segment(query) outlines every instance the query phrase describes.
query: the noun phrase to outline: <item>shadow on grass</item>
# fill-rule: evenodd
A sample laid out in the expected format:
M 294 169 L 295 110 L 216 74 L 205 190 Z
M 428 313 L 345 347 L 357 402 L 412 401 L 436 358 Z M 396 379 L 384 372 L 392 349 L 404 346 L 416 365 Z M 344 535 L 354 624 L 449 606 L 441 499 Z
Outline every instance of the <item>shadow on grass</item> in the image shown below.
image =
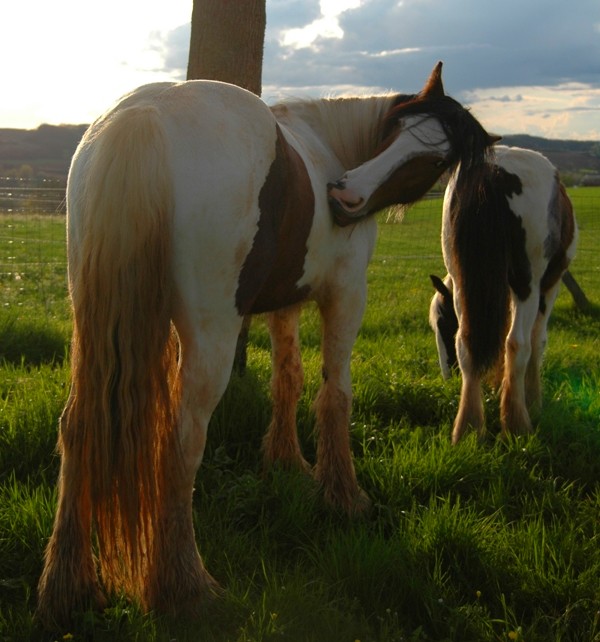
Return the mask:
M 568 398 L 564 397 L 549 401 L 543 409 L 539 430 L 539 441 L 548 449 L 549 461 L 545 464 L 550 468 L 549 472 L 553 477 L 576 482 L 585 489 L 592 491 L 597 487 L 597 481 L 600 477 L 600 432 L 597 415 L 592 406 L 592 391 L 582 386 L 582 390 Z
M 68 354 L 68 346 L 63 332 L 51 322 L 45 323 L 34 319 L 26 320 L 20 319 L 15 316 L 0 317 L 0 362 L 4 361 L 16 365 L 35 366 L 52 363 L 63 364 Z
M 591 304 L 586 310 L 581 310 L 574 307 L 568 308 L 558 308 L 553 311 L 550 320 L 550 333 L 553 328 L 557 329 L 572 330 L 574 326 L 577 327 L 577 331 L 585 338 L 596 338 L 600 321 L 600 306 L 595 304 Z

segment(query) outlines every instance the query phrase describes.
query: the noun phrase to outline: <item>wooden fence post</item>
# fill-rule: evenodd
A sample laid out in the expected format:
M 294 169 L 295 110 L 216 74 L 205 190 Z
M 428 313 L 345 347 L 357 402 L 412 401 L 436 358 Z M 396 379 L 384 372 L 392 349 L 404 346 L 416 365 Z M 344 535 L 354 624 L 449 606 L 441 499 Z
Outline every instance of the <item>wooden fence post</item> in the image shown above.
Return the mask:
M 568 269 L 563 273 L 562 280 L 563 282 L 571 294 L 574 301 L 578 309 L 585 311 L 591 307 L 590 303 L 585 294 Z

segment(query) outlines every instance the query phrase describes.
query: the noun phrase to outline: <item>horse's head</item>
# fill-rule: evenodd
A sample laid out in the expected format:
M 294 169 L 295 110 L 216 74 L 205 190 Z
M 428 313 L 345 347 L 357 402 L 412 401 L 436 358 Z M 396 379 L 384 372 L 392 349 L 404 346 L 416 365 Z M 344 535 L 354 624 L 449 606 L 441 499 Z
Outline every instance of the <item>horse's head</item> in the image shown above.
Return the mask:
M 458 321 L 453 302 L 453 281 L 448 274 L 443 281 L 438 276 L 430 275 L 431 280 L 436 290 L 430 304 L 429 321 L 431 326 L 435 333 L 439 362 L 444 379 L 449 379 L 452 369 L 457 367 L 458 363 L 455 344 L 455 339 L 458 328 Z
M 445 171 L 459 163 L 468 167 L 484 161 L 486 150 L 497 140 L 488 134 L 467 109 L 445 94 L 441 76 L 442 62 L 436 65 L 420 94 L 409 96 L 398 96 L 382 123 L 382 142 L 373 158 L 345 174 L 337 181 L 328 185 L 329 200 L 335 220 L 340 225 L 348 225 L 391 205 L 413 203 L 424 195 Z

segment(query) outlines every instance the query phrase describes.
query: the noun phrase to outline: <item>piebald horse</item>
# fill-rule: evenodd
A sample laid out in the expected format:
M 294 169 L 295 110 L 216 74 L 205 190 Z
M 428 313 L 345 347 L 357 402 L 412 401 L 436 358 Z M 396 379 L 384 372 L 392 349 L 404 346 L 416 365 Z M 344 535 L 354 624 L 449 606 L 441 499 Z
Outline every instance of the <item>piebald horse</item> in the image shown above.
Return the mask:
M 453 426 L 452 441 L 456 444 L 470 426 L 482 435 L 486 432 L 481 394 L 481 378 L 497 366 L 501 387 L 500 404 L 502 433 L 524 434 L 532 431 L 530 412 L 537 412 L 541 406 L 541 386 L 540 369 L 547 338 L 547 324 L 559 289 L 561 277 L 574 256 L 577 239 L 577 228 L 571 203 L 553 165 L 539 152 L 497 145 L 488 163 L 470 173 L 477 177 L 478 188 L 472 184 L 468 193 L 464 192 L 455 176 L 450 179 L 443 202 L 442 243 L 444 259 L 448 274 L 443 281 L 438 277 L 431 276 L 436 291 L 430 306 L 430 323 L 436 334 L 440 366 L 446 379 L 457 362 L 462 376 L 460 404 Z
M 105 605 L 107 593 L 122 592 L 149 610 L 198 613 L 217 585 L 203 565 L 195 541 L 192 517 L 192 496 L 195 477 L 203 457 L 209 420 L 229 380 L 237 337 L 245 315 L 267 312 L 272 344 L 272 419 L 263 442 L 264 461 L 309 471 L 296 435 L 296 409 L 303 382 L 298 329 L 301 302 L 315 300 L 322 318 L 323 381 L 315 404 L 317 459 L 313 472 L 328 502 L 351 514 L 363 510 L 369 501 L 358 485 L 350 452 L 349 427 L 351 400 L 350 358 L 366 303 L 366 271 L 376 238 L 375 211 L 392 204 L 407 204 L 420 198 L 447 168 L 458 162 L 469 168 L 482 154 L 490 139 L 468 110 L 444 94 L 439 63 L 419 94 L 286 102 L 270 108 L 252 94 L 229 84 L 207 81 L 149 84 L 130 93 L 90 126 L 75 153 L 69 175 L 67 197 L 69 287 L 73 306 L 72 389 L 60 421 L 59 440 L 61 459 L 57 513 L 39 585 L 38 616 L 49 625 L 68 622 L 73 611 Z M 100 578 L 96 569 L 91 541 L 96 541 Z

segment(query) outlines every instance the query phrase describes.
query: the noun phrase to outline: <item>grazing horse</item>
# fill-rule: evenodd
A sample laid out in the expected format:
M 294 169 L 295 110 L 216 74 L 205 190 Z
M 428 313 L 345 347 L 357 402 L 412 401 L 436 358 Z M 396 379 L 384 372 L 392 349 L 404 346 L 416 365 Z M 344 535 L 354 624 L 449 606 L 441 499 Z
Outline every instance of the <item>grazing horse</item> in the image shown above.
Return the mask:
M 296 435 L 296 409 L 303 382 L 298 329 L 301 302 L 315 300 L 322 318 L 323 382 L 316 401 L 317 462 L 313 472 L 328 502 L 351 514 L 364 509 L 369 501 L 358 485 L 350 453 L 349 424 L 351 400 L 350 355 L 365 307 L 367 267 L 376 238 L 376 220 L 368 215 L 393 203 L 409 203 L 421 197 L 449 165 L 471 166 L 490 142 L 487 134 L 468 111 L 444 94 L 439 63 L 418 95 L 286 102 L 269 108 L 251 93 L 225 83 L 202 81 L 149 84 L 124 97 L 89 128 L 73 157 L 67 189 L 69 285 L 73 308 L 72 389 L 60 421 L 59 444 L 61 459 L 57 513 L 39 586 L 38 617 L 48 625 L 68 622 L 73 611 L 105 605 L 106 592 L 122 591 L 146 609 L 198 613 L 217 585 L 204 567 L 194 539 L 192 497 L 195 476 L 203 457 L 209 420 L 227 385 L 243 316 L 267 312 L 272 345 L 272 419 L 263 443 L 264 461 L 309 470 Z M 91 541 L 96 541 L 101 580 L 97 575 Z
M 454 176 L 449 180 L 443 203 L 442 242 L 444 259 L 448 274 L 443 281 L 438 277 L 431 276 L 436 291 L 430 306 L 430 323 L 436 334 L 440 365 L 444 377 L 448 377 L 453 366 L 458 362 L 462 377 L 460 404 L 453 428 L 452 441 L 456 444 L 469 426 L 484 434 L 484 415 L 481 394 L 481 378 L 496 365 L 501 383 L 500 415 L 503 435 L 529 433 L 532 428 L 530 412 L 539 410 L 541 403 L 540 367 L 547 338 L 547 324 L 559 289 L 561 277 L 576 252 L 577 228 L 571 203 L 553 165 L 539 152 L 497 145 L 493 158 L 478 170 L 473 171 L 476 182 L 466 194 Z

